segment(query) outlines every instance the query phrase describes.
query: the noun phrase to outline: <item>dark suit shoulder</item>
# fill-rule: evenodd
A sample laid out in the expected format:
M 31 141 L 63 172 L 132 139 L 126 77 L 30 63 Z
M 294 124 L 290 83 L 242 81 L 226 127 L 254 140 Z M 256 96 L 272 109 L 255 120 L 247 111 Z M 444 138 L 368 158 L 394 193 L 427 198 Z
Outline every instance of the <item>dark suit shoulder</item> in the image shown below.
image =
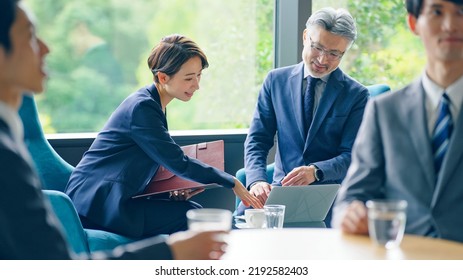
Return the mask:
M 6 124 L 6 123 L 1 120 L 0 121 L 0 149 L 2 153 L 9 154 L 17 154 L 17 146 L 12 136 L 10 129 Z M 7 161 L 5 161 L 3 157 L 1 158 L 0 159 L 0 163 L 7 163 Z
M 375 103 L 382 104 L 391 104 L 395 107 L 397 103 L 401 103 L 400 100 L 409 95 L 414 94 L 422 90 L 421 84 L 420 81 L 416 81 L 403 87 L 388 94 L 383 94 L 379 95 L 374 98 L 373 98 Z
M 154 93 L 151 89 L 150 91 L 151 86 L 147 86 L 142 88 L 141 88 L 131 94 L 123 101 L 121 105 L 123 104 L 127 106 L 131 104 L 133 106 L 140 103 L 145 102 L 155 102 L 159 107 L 161 106 L 160 102 L 160 98 L 157 89 Z
M 111 116 L 107 123 L 110 123 L 115 120 L 119 124 L 121 119 L 131 119 L 136 111 L 142 107 L 151 108 L 149 111 L 154 112 L 161 117 L 164 115 L 157 90 L 153 91 L 154 86 L 146 86 L 130 94 L 116 109 Z M 146 110 L 142 109 L 143 113 L 146 114 Z
M 275 86 L 279 87 L 284 84 L 290 83 L 291 82 L 293 77 L 300 75 L 300 79 L 302 83 L 303 64 L 302 63 L 294 65 L 288 66 L 287 66 L 274 69 L 268 72 L 263 85 L 264 87 L 272 85 L 277 85 Z

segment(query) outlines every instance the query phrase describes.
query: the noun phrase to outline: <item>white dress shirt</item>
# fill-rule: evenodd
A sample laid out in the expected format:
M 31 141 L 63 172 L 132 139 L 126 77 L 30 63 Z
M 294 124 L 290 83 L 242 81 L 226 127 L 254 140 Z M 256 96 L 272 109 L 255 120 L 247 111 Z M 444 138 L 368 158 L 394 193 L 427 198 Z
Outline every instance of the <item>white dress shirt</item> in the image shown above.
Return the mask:
M 437 120 L 440 101 L 444 92 L 446 92 L 450 100 L 450 109 L 452 117 L 453 123 L 456 124 L 458 120 L 458 118 L 463 100 L 463 76 L 456 81 L 445 89 L 441 87 L 431 80 L 425 72 L 422 76 L 422 83 L 426 94 L 425 103 L 426 113 L 427 119 L 428 131 L 431 137 L 432 137 L 433 132 L 436 120 Z

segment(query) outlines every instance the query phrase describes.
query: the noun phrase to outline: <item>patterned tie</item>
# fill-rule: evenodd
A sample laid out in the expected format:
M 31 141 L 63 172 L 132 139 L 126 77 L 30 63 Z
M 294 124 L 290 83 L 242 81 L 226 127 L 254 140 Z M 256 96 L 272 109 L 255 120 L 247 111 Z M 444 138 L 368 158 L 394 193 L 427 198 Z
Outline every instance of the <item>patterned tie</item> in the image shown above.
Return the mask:
M 434 163 L 436 175 L 438 175 L 445 155 L 448 149 L 449 140 L 453 129 L 453 125 L 452 118 L 450 111 L 450 100 L 445 91 L 440 102 L 439 114 L 436 122 L 432 138 L 432 144 L 434 159 Z
M 306 91 L 304 97 L 303 106 L 304 114 L 304 130 L 307 136 L 307 134 L 309 129 L 312 122 L 313 116 L 314 107 L 315 93 L 315 87 L 319 79 L 320 78 L 314 78 L 309 75 L 307 78 L 307 82 Z

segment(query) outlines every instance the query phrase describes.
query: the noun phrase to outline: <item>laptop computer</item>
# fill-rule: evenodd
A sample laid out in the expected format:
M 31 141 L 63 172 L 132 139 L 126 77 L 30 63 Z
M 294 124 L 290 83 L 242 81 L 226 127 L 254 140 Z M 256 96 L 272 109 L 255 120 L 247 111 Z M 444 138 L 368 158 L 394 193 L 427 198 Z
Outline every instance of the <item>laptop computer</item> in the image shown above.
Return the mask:
M 268 198 L 265 204 L 281 204 L 286 206 L 284 222 L 285 227 L 318 227 L 322 226 L 328 212 L 334 201 L 340 186 L 339 184 L 328 184 L 324 185 L 311 185 L 301 186 L 279 187 L 274 187 L 270 193 Z

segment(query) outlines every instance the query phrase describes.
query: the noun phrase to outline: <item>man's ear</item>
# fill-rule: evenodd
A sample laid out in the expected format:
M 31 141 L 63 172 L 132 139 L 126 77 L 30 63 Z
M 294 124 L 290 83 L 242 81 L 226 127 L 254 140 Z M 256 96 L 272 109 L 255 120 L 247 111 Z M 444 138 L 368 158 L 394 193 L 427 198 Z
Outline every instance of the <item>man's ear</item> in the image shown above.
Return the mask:
M 416 23 L 417 19 L 414 15 L 410 14 L 408 14 L 407 19 L 407 23 L 409 27 L 409 28 L 415 35 L 419 35 L 416 29 Z
M 304 30 L 302 35 L 303 39 L 303 44 L 305 45 L 306 40 L 307 41 L 308 34 L 308 30 L 307 28 L 305 29 Z

